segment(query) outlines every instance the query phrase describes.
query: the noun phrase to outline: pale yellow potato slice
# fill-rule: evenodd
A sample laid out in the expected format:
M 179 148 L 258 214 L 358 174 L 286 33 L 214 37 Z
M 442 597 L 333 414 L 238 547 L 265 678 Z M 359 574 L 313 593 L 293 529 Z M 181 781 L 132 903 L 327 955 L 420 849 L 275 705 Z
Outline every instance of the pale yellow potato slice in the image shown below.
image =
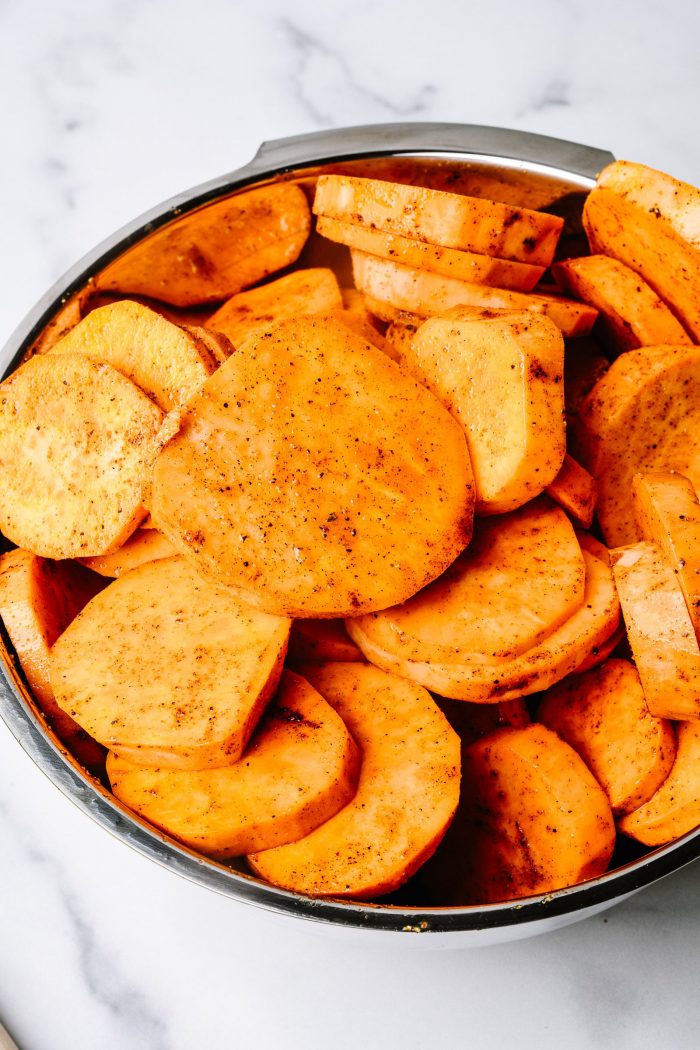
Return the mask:
M 619 546 L 635 542 L 638 536 L 632 499 L 632 478 L 637 473 L 674 470 L 687 476 L 696 488 L 700 485 L 700 456 L 697 430 L 700 425 L 700 346 L 648 347 L 620 355 L 596 384 L 581 406 L 574 427 L 576 454 L 598 483 L 597 516 L 608 546 Z
M 663 845 L 693 830 L 700 822 L 700 724 L 696 722 L 680 722 L 677 726 L 677 752 L 674 764 L 669 775 L 651 799 L 638 809 L 622 817 L 618 822 L 618 829 L 625 834 L 651 847 Z
M 309 895 L 369 899 L 390 892 L 405 882 L 436 849 L 455 811 L 459 797 L 460 767 L 460 742 L 431 696 L 424 690 L 367 665 L 335 663 L 308 668 L 305 673 L 311 683 L 339 714 L 359 747 L 362 760 L 356 796 L 340 812 L 300 841 L 248 857 L 252 870 L 276 886 Z
M 550 687 L 573 671 L 612 635 L 619 623 L 619 607 L 611 571 L 602 561 L 583 551 L 586 568 L 586 584 L 582 605 L 559 627 L 530 649 L 508 660 L 498 660 L 466 654 L 462 663 L 453 656 L 449 662 L 433 657 L 432 647 L 426 648 L 423 660 L 404 656 L 399 641 L 382 638 L 382 643 L 374 640 L 373 625 L 383 614 L 346 621 L 348 632 L 371 663 L 424 686 L 442 696 L 479 703 L 490 703 L 525 696 Z
M 650 544 L 641 543 L 611 550 L 614 575 L 629 641 L 650 712 L 659 717 L 681 720 L 700 720 L 700 648 L 676 573 L 663 557 L 659 548 Z
M 550 319 L 524 311 L 477 317 L 457 309 L 442 317 L 434 317 L 425 322 L 403 349 L 402 361 L 443 403 L 464 427 L 474 475 L 477 514 L 497 514 L 516 509 L 541 493 L 559 474 L 566 451 L 563 384 L 564 344 L 560 331 Z
M 155 468 L 152 513 L 159 527 L 203 574 L 237 589 L 258 607 L 284 615 L 336 618 L 397 604 L 439 575 L 465 547 L 471 535 L 473 488 L 467 445 L 461 428 L 430 391 L 337 321 L 302 317 L 278 324 L 245 342 L 216 372 L 189 405 L 179 433 L 165 447 Z
M 178 553 L 169 540 L 157 528 L 140 526 L 129 538 L 121 548 L 109 555 L 78 559 L 86 566 L 100 575 L 115 578 L 145 563 L 174 556 Z
M 83 355 L 59 355 L 48 353 L 30 359 L 0 385 L 0 528 L 6 537 L 19 546 L 45 557 L 60 558 L 103 555 L 120 548 L 146 515 L 144 507 L 155 457 L 160 447 L 163 413 L 133 382 L 107 364 Z
M 663 783 L 672 768 L 676 752 L 676 739 L 671 721 L 650 715 L 636 667 L 627 660 L 610 659 L 595 669 L 570 676 L 546 692 L 537 710 L 537 720 L 555 732 L 580 755 L 605 791 L 615 815 L 630 812 L 647 802 Z
M 317 232 L 331 240 L 371 254 L 469 282 L 528 292 L 534 289 L 546 267 L 491 257 L 487 255 L 447 248 L 412 238 L 370 227 L 319 216 L 317 223 Z
M 318 179 L 313 209 L 315 214 L 348 223 L 365 226 L 447 247 L 546 267 L 551 263 L 564 222 L 556 216 L 485 199 L 414 186 L 342 175 L 323 175 Z
M 683 594 L 696 635 L 700 640 L 700 502 L 689 479 L 678 473 L 659 472 L 635 475 L 632 484 L 636 520 L 642 539 L 659 547 L 674 572 Z
M 614 191 L 619 197 L 649 213 L 656 219 L 669 224 L 677 234 L 696 248 L 700 249 L 700 189 L 666 174 L 642 164 L 619 159 L 602 170 L 597 179 L 598 186 Z
M 308 237 L 311 219 L 306 197 L 301 188 L 286 182 L 246 191 L 208 205 L 170 223 L 130 249 L 105 268 L 98 278 L 99 288 L 142 294 L 179 306 L 218 301 L 232 295 L 296 261 Z
M 51 682 L 58 704 L 95 738 L 111 750 L 139 764 L 185 769 L 217 767 L 237 761 L 278 681 L 288 641 L 290 621 L 255 611 L 229 592 L 202 579 L 184 559 L 178 557 L 147 563 L 115 580 L 91 602 L 60 637 L 51 651 Z
M 92 311 L 47 352 L 51 354 L 81 354 L 109 364 L 135 383 L 156 404 L 166 413 L 189 399 L 215 369 L 216 361 L 205 347 L 189 333 L 142 304 L 125 300 Z
M 490 310 L 526 310 L 549 317 L 566 336 L 580 336 L 589 333 L 597 316 L 597 311 L 592 307 L 561 296 L 519 292 L 472 283 L 414 268 L 351 249 L 355 285 L 370 299 L 388 304 L 393 308 L 426 317 L 443 314 L 447 311 L 458 306 Z
M 246 751 L 238 762 L 221 768 L 190 771 L 140 767 L 111 752 L 107 761 L 107 773 L 115 796 L 143 818 L 191 848 L 221 861 L 299 840 L 334 815 L 354 797 L 360 762 L 358 749 L 340 717 L 306 680 L 288 671 L 283 674 L 278 693 L 265 712 Z
M 260 330 L 266 330 L 274 323 L 303 315 L 323 314 L 342 308 L 342 298 L 337 279 L 330 269 L 320 267 L 299 270 L 264 285 L 236 295 L 230 299 L 213 314 L 208 323 L 210 327 L 226 335 L 234 346 L 238 346 Z

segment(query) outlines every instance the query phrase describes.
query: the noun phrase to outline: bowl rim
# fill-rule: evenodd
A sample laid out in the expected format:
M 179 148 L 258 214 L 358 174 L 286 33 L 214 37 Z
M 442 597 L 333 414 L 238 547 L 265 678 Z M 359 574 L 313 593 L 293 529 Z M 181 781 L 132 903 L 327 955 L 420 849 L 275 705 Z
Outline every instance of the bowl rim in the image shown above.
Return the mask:
M 98 781 L 83 772 L 32 709 L 29 690 L 1 659 L 0 664 L 0 715 L 21 747 L 61 793 L 116 838 L 175 874 L 234 899 L 271 911 L 338 926 L 377 931 L 442 933 L 486 931 L 541 922 L 612 903 L 674 872 L 700 856 L 700 827 L 667 845 L 589 881 L 548 893 L 490 905 L 420 907 L 309 897 L 274 887 L 183 847 L 123 807 Z M 54 313 L 99 270 L 142 238 L 189 211 L 265 180 L 344 160 L 403 156 L 466 160 L 536 172 L 590 189 L 599 170 L 614 159 L 609 152 L 549 137 L 505 129 L 463 124 L 410 123 L 369 125 L 317 133 L 264 143 L 248 165 L 185 191 L 151 209 L 105 239 L 67 271 L 31 309 L 0 352 L 0 380 L 10 374 Z

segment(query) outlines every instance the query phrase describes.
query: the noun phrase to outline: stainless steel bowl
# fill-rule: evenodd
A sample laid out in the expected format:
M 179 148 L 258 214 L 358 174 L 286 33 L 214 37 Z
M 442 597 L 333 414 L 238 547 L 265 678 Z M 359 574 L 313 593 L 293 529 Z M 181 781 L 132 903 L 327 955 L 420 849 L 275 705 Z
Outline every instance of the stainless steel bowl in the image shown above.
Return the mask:
M 452 124 L 390 124 L 336 130 L 265 143 L 248 166 L 181 194 L 139 218 L 95 248 L 50 289 L 20 325 L 0 355 L 0 374 L 3 378 L 14 369 L 61 307 L 115 258 L 179 216 L 244 189 L 282 179 L 310 187 L 318 174 L 325 171 L 351 171 L 479 193 L 523 206 L 543 207 L 566 217 L 565 236 L 579 236 L 581 204 L 601 168 L 613 159 L 611 153 L 565 141 L 497 128 Z M 663 848 L 630 859 L 623 854 L 617 867 L 606 875 L 575 887 L 504 904 L 446 908 L 422 907 L 411 898 L 410 887 L 389 903 L 360 904 L 331 900 L 316 900 L 273 888 L 239 870 L 206 859 L 172 841 L 123 808 L 100 780 L 86 773 L 47 728 L 17 668 L 9 641 L 0 638 L 0 713 L 22 747 L 49 778 L 72 801 L 117 838 L 173 872 L 227 896 L 285 916 L 310 920 L 336 932 L 383 940 L 401 933 L 407 946 L 462 946 L 513 940 L 568 924 L 608 907 L 700 856 L 700 829 Z M 317 261 L 324 250 L 313 238 L 301 262 Z

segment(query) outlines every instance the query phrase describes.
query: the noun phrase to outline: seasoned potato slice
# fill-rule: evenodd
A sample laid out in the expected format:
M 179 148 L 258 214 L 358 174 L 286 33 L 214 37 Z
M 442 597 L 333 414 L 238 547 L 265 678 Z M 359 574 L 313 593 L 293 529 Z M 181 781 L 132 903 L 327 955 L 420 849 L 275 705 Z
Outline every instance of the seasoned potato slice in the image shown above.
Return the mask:
M 700 339 L 700 251 L 677 234 L 653 213 L 639 207 L 606 187 L 593 189 L 586 199 L 583 215 L 584 224 L 592 253 L 611 256 L 629 267 L 641 276 L 667 305 L 693 339 Z
M 357 792 L 350 804 L 309 835 L 292 844 L 249 856 L 252 870 L 272 883 L 295 892 L 313 895 L 367 899 L 390 892 L 402 884 L 436 848 L 454 814 L 459 798 L 460 742 L 428 692 L 366 665 L 353 663 L 312 667 L 305 672 L 310 682 L 339 714 L 360 748 L 362 761 Z
M 152 514 L 166 535 L 203 573 L 236 588 L 261 609 L 294 616 L 337 617 L 385 607 L 404 600 L 442 572 L 465 546 L 471 534 L 473 494 L 468 450 L 461 428 L 434 396 L 379 351 L 338 323 L 326 319 L 302 318 L 282 323 L 250 339 L 213 375 L 190 404 L 178 435 L 164 448 L 155 469 Z
M 216 859 L 226 860 L 258 850 L 266 850 L 304 837 L 350 802 L 355 792 L 359 766 L 359 751 L 340 717 L 309 683 L 291 672 L 284 673 L 276 699 L 269 705 L 243 757 L 232 765 L 214 769 L 186 771 L 138 766 L 113 753 L 108 758 L 107 771 L 114 794 L 130 809 L 188 846 Z
M 423 322 L 423 318 L 417 318 L 416 322 L 400 321 L 395 321 L 390 324 L 385 334 L 385 343 L 393 349 L 395 355 L 395 359 L 400 362 L 405 354 L 410 348 L 410 343 Z
M 551 263 L 563 225 L 563 220 L 550 214 L 519 208 L 486 199 L 401 184 L 341 175 L 323 175 L 318 180 L 313 209 L 316 215 L 368 227 L 442 246 L 546 267 Z
M 700 483 L 700 457 L 698 453 L 698 428 L 700 424 L 700 346 L 644 348 L 621 355 L 597 383 L 581 407 L 575 429 L 577 455 L 598 482 L 597 515 L 608 546 L 618 546 L 634 542 L 638 538 L 632 499 L 632 478 L 637 473 L 661 470 L 675 470 L 687 476 L 696 488 Z
M 329 268 L 312 268 L 298 270 L 265 285 L 237 294 L 212 315 L 208 323 L 212 328 L 225 334 L 234 346 L 238 346 L 250 336 L 262 330 L 267 330 L 274 323 L 303 315 L 324 314 L 342 307 L 342 297 L 336 277 Z
M 413 268 L 352 249 L 354 279 L 358 288 L 373 300 L 385 303 L 394 308 L 427 317 L 440 314 L 458 306 L 492 310 L 525 310 L 549 317 L 566 336 L 584 335 L 589 332 L 597 316 L 597 311 L 592 307 L 560 296 L 510 291 L 462 281 L 427 271 Z
M 612 634 L 603 642 L 592 649 L 588 656 L 587 655 L 578 667 L 571 673 L 576 675 L 585 673 L 602 664 L 611 656 L 614 651 L 626 637 L 626 633 L 624 628 L 624 624 L 620 623 Z
M 288 662 L 293 665 L 332 662 L 364 662 L 364 656 L 349 636 L 343 620 L 325 620 L 303 619 L 294 621 L 290 635 L 288 654 Z
M 145 563 L 174 556 L 178 553 L 168 539 L 156 528 L 139 527 L 117 551 L 107 555 L 80 559 L 82 563 L 95 572 L 103 576 L 115 578 Z
M 670 772 L 676 754 L 676 738 L 670 721 L 649 714 L 637 669 L 627 660 L 613 659 L 586 673 L 570 676 L 547 692 L 538 707 L 537 720 L 553 731 L 579 754 L 605 791 L 615 815 L 631 812 L 649 800 Z
M 348 632 L 371 663 L 418 683 L 443 696 L 479 703 L 491 703 L 527 695 L 546 689 L 573 671 L 611 636 L 619 623 L 619 606 L 610 569 L 601 561 L 585 553 L 586 581 L 583 603 L 563 624 L 530 649 L 509 659 L 496 660 L 453 652 L 447 660 L 434 652 L 434 646 L 425 647 L 423 655 L 415 659 L 404 655 L 400 637 L 391 637 L 385 629 L 380 640 L 375 640 L 375 625 L 396 611 L 346 621 Z
M 674 572 L 683 594 L 696 635 L 700 640 L 700 502 L 689 479 L 677 473 L 658 472 L 635 475 L 632 485 L 636 520 L 643 541 L 657 545 Z
M 681 720 L 700 719 L 700 649 L 676 574 L 656 546 L 641 543 L 611 551 L 614 575 L 629 641 L 650 712 L 655 716 Z
M 564 458 L 561 468 L 556 476 L 546 489 L 548 495 L 573 517 L 578 524 L 585 528 L 590 528 L 593 519 L 597 498 L 597 485 L 594 478 L 567 453 Z
M 400 606 L 347 621 L 348 630 L 364 651 L 364 641 L 393 652 L 403 660 L 461 664 L 472 659 L 494 665 L 521 655 L 556 630 L 581 607 L 584 597 L 585 565 L 574 529 L 564 513 L 545 499 L 537 500 L 510 514 L 478 520 L 471 544 L 440 578 Z
M 49 674 L 49 654 L 51 646 L 82 609 L 99 591 L 103 584 L 98 577 L 70 561 L 49 561 L 24 550 L 15 549 L 0 556 L 0 616 L 20 663 L 33 697 L 57 736 L 82 763 L 93 770 L 104 761 L 104 751 L 55 701 Z
M 215 369 L 216 362 L 204 345 L 186 331 L 139 303 L 124 300 L 93 311 L 50 349 L 51 354 L 81 354 L 109 364 L 135 383 L 156 404 L 167 413 L 189 399 Z
M 39 555 L 56 559 L 107 554 L 121 547 L 145 515 L 144 503 L 159 442 L 163 413 L 133 383 L 109 365 L 82 355 L 44 354 L 28 360 L 0 386 L 0 529 L 12 542 Z
M 474 474 L 477 513 L 486 514 L 502 513 L 521 506 L 543 491 L 559 474 L 566 450 L 563 386 L 564 345 L 561 333 L 549 319 L 523 311 L 478 317 L 458 309 L 443 317 L 434 317 L 424 323 L 403 350 L 403 364 L 432 390 L 464 427 Z
M 203 345 L 217 365 L 222 363 L 232 354 L 234 347 L 228 337 L 221 332 L 199 325 L 181 325 L 182 329 L 193 337 Z
M 622 817 L 618 822 L 618 828 L 625 834 L 651 847 L 662 845 L 691 831 L 700 823 L 700 724 L 696 722 L 680 722 L 677 726 L 677 754 L 670 774 L 650 800 L 638 809 Z
M 599 313 L 597 328 L 606 344 L 615 355 L 642 346 L 668 344 L 673 345 L 690 344 L 691 340 L 680 323 L 649 285 L 634 271 L 620 262 L 602 254 L 556 262 L 553 268 L 554 277 L 565 292 L 593 306 Z
M 295 261 L 306 241 L 310 228 L 310 214 L 305 195 L 298 186 L 282 183 L 244 192 L 206 206 L 169 224 L 135 246 L 108 266 L 99 277 L 100 288 L 143 294 L 180 307 L 225 299 Z
M 139 764 L 184 769 L 217 767 L 237 761 L 278 681 L 290 630 L 290 621 L 252 610 L 229 592 L 202 579 L 184 559 L 177 557 L 148 563 L 119 577 L 91 602 L 60 637 L 51 652 L 51 681 L 58 704 L 94 737 L 110 749 Z
M 527 292 L 533 289 L 544 272 L 545 267 L 495 258 L 482 254 L 444 247 L 370 227 L 319 216 L 317 223 L 317 232 L 331 240 L 373 255 L 391 259 L 409 266 L 434 272 L 465 281 Z
M 700 249 L 700 189 L 647 166 L 633 162 L 621 160 L 610 164 L 598 175 L 598 186 L 611 190 L 623 199 L 649 213 L 656 219 L 669 224 L 676 233 L 694 247 Z

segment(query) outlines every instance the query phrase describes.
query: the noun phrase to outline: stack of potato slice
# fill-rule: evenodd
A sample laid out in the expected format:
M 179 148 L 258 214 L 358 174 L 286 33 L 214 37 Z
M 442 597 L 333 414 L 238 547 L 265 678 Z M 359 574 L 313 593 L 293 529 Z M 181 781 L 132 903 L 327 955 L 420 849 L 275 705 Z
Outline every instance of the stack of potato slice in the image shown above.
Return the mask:
M 310 266 L 266 280 L 298 257 L 312 223 L 304 193 L 290 184 L 249 191 L 174 222 L 109 266 L 91 293 L 72 300 L 38 341 L 37 353 L 0 386 L 0 528 L 16 549 L 0 557 L 0 613 L 34 697 L 58 736 L 89 770 L 105 773 L 123 805 L 186 846 L 221 861 L 247 856 L 250 869 L 273 884 L 306 894 L 372 899 L 394 891 L 416 872 L 420 891 L 432 904 L 485 903 L 560 889 L 607 870 L 619 831 L 653 847 L 700 824 L 700 516 L 697 441 L 700 389 L 697 303 L 700 196 L 666 176 L 623 162 L 604 171 L 583 215 L 594 255 L 553 262 L 563 221 L 553 215 L 454 193 L 343 175 L 320 176 L 314 203 L 318 234 L 350 249 L 356 289 L 342 289 L 333 270 Z M 538 284 L 548 268 L 568 298 Z M 605 544 L 590 533 L 595 513 Z

